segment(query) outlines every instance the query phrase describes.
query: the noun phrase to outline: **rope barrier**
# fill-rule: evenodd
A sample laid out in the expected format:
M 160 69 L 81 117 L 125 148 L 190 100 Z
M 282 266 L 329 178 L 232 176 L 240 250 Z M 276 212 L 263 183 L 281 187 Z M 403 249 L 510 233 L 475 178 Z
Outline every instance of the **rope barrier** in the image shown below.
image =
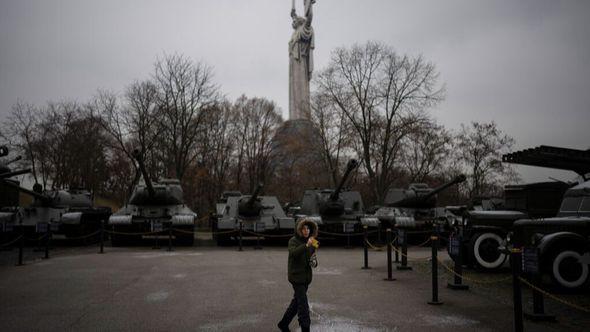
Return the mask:
M 546 291 L 537 287 L 526 280 L 525 278 L 519 277 L 520 281 L 526 285 L 530 288 L 535 290 L 552 299 L 563 304 L 575 309 L 588 313 L 590 313 L 590 308 L 588 308 L 572 303 Z
M 8 242 L 4 244 L 0 244 L 0 247 L 5 247 L 9 246 L 14 243 L 15 243 L 23 237 L 21 234 L 20 236 L 19 236 L 15 239 Z
M 332 232 L 319 231 L 320 234 L 324 234 L 334 236 L 348 237 L 349 236 L 364 236 L 365 232 L 355 233 L 330 233 Z M 369 234 L 376 233 L 377 231 L 378 230 L 374 230 L 366 233 Z
M 381 246 L 377 246 L 370 243 L 368 239 L 366 239 L 365 242 L 368 246 L 372 249 L 376 251 L 382 251 L 387 248 L 387 244 L 384 245 L 380 247 Z M 393 246 L 393 244 L 397 239 L 398 237 L 396 236 L 392 241 L 390 244 Z
M 29 238 L 25 237 L 25 239 L 26 241 L 30 241 L 35 242 L 40 240 L 43 239 L 49 235 L 46 233 L 38 238 Z
M 135 233 L 121 232 L 106 230 L 105 228 L 104 232 L 107 233 L 117 235 L 128 235 L 132 236 L 137 235 L 150 235 L 160 233 L 162 233 L 168 230 L 169 229 L 162 229 L 161 231 L 145 232 Z
M 467 277 L 464 275 L 460 275 L 440 259 L 437 258 L 438 262 L 449 272 L 453 275 L 459 276 L 466 280 L 476 283 L 484 285 L 488 285 L 495 284 L 507 281 L 512 279 L 512 275 L 501 279 L 490 281 L 486 281 L 478 280 L 473 278 Z
M 277 238 L 281 238 L 292 237 L 293 235 L 294 234 L 277 235 L 269 234 L 265 234 L 253 232 L 245 230 L 243 230 L 243 232 L 249 234 L 257 236 L 266 237 Z
M 432 256 L 422 257 L 417 258 L 415 257 L 411 259 L 410 258 L 408 255 L 403 254 L 402 250 L 400 249 L 396 249 L 394 246 L 392 249 L 397 252 L 404 257 L 408 258 L 409 261 L 426 261 L 432 258 L 430 257 Z
M 100 230 L 99 230 L 92 233 L 85 235 L 77 237 L 66 237 L 67 240 L 79 240 L 89 238 L 94 236 L 100 233 Z
M 234 230 L 222 231 L 215 232 L 211 231 L 210 232 L 196 231 L 193 233 L 197 234 L 210 234 L 214 235 L 223 234 L 227 234 L 235 232 L 238 232 L 238 230 L 232 229 Z

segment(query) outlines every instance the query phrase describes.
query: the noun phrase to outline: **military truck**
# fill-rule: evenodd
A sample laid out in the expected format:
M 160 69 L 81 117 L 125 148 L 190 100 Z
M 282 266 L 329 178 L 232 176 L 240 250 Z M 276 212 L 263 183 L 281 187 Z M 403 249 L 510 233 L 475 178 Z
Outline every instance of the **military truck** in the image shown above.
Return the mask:
M 430 188 L 426 183 L 414 183 L 409 185 L 408 189 L 396 188 L 390 189 L 387 194 L 385 200 L 385 205 L 376 210 L 374 216 L 379 219 L 383 228 L 390 228 L 394 227 L 408 229 L 430 229 L 432 224 L 438 220 L 443 219 L 447 217 L 443 208 L 437 208 L 437 199 L 436 195 L 452 186 L 465 181 L 465 175 L 459 175 L 450 181 L 435 188 Z
M 136 150 L 133 154 L 138 164 L 140 174 L 138 183 L 134 187 L 129 199 L 124 206 L 110 217 L 108 222 L 112 232 L 111 238 L 113 246 L 119 246 L 123 244 L 142 243 L 142 240 L 168 236 L 168 229 L 172 229 L 174 241 L 177 245 L 194 245 L 194 231 L 197 214 L 184 204 L 183 191 L 179 179 L 162 179 L 158 181 L 152 181 L 147 172 L 140 153 Z
M 324 242 L 334 240 L 343 239 L 343 237 L 332 238 L 328 233 L 338 234 L 344 235 L 352 233 L 357 233 L 362 231 L 362 225 L 377 226 L 377 220 L 365 214 L 362 198 L 358 191 L 349 190 L 344 187 L 352 172 L 358 166 L 358 162 L 354 159 L 350 159 L 348 163 L 345 171 L 338 185 L 335 189 L 314 189 L 305 191 L 299 207 L 290 207 L 295 214 L 295 219 L 300 219 L 304 217 L 310 218 L 317 223 L 320 231 L 326 232 L 323 236 Z
M 253 233 L 272 235 L 279 235 L 292 234 L 294 230 L 294 219 L 286 215 L 277 197 L 261 195 L 263 188 L 263 184 L 259 184 L 252 195 L 243 195 L 237 196 L 234 191 L 226 197 L 226 201 L 220 214 L 213 226 L 214 237 L 219 245 L 227 245 L 237 240 L 238 232 L 241 223 L 242 230 L 248 232 L 242 236 Z M 228 232 L 232 230 L 236 232 Z
M 7 175 L 23 174 L 30 170 L 21 170 L 8 173 L 4 172 L 0 177 L 3 186 L 10 189 L 11 195 L 16 195 L 11 200 L 14 205 L 3 208 L 6 213 L 13 213 L 11 229 L 20 228 L 22 232 L 29 235 L 38 231 L 39 224 L 51 224 L 53 234 L 60 234 L 70 238 L 75 238 L 91 234 L 99 230 L 102 222 L 107 220 L 112 211 L 107 207 L 94 207 L 92 195 L 88 190 L 81 189 L 43 190 L 40 184 L 36 183 L 32 191 L 19 186 L 18 182 L 3 178 Z M 33 197 L 33 202 L 28 207 L 19 207 L 18 200 L 19 192 Z
M 515 185 L 507 185 L 504 189 L 504 197 L 500 202 L 496 199 L 492 205 L 489 200 L 483 200 L 481 205 L 477 205 L 463 213 L 461 223 L 455 226 L 455 234 L 462 231 L 462 250 L 466 253 L 464 262 L 469 266 L 473 266 L 483 270 L 494 270 L 503 266 L 507 259 L 507 254 L 497 249 L 506 245 L 508 235 L 512 230 L 514 221 L 525 218 L 543 218 L 555 216 L 559 209 L 559 203 L 564 193 L 572 184 L 554 181 Z
M 511 241 L 514 247 L 528 249 L 529 253 L 533 252 L 533 258 L 528 254 L 523 257 L 524 265 L 536 264 L 542 281 L 550 282 L 567 289 L 578 289 L 589 286 L 590 280 L 589 276 L 590 252 L 590 150 L 578 150 L 546 146 L 542 146 L 513 153 L 503 156 L 503 160 L 507 162 L 575 171 L 581 178 L 580 182 L 566 191 L 561 202 L 557 216 L 550 218 L 530 219 L 522 219 L 515 222 Z

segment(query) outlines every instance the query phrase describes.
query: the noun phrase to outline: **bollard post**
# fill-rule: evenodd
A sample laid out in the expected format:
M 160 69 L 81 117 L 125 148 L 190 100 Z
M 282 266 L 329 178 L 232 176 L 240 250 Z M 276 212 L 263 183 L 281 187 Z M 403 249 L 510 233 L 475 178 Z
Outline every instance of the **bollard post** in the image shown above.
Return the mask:
M 242 244 L 242 238 L 243 228 L 243 224 L 240 220 L 239 225 L 239 240 L 238 238 L 239 243 L 239 247 L 238 251 L 243 251 Z
M 51 231 L 49 223 L 47 225 L 46 235 L 45 248 L 45 254 L 44 259 L 49 259 L 49 250 L 51 234 Z
M 513 297 L 514 319 L 514 332 L 523 332 L 523 320 L 522 299 L 521 284 L 519 278 L 521 273 L 520 272 L 522 261 L 522 248 L 513 248 L 511 251 L 511 257 L 510 257 L 512 268 Z
M 462 270 L 463 260 L 462 236 L 460 231 L 456 236 L 450 238 L 449 245 L 452 252 L 454 246 L 457 250 L 454 261 L 454 282 L 452 283 L 448 282 L 447 287 L 453 290 L 468 290 L 470 286 L 463 284 Z M 455 241 L 455 243 L 452 242 Z
M 388 277 L 383 280 L 389 281 L 393 281 L 397 279 L 392 278 L 392 245 L 391 240 L 392 242 L 392 233 L 391 228 L 387 228 L 386 232 L 387 250 L 387 263 Z
M 399 230 L 396 229 L 396 237 L 394 243 L 395 251 L 394 256 L 395 254 L 395 263 L 398 264 L 400 263 L 399 258 L 399 249 L 400 251 L 399 244 Z
M 401 229 L 400 231 L 399 229 L 399 234 L 402 238 L 402 242 L 401 265 L 397 266 L 397 269 L 401 271 L 408 270 L 412 270 L 412 267 L 408 266 L 408 262 L 407 255 L 408 251 L 407 240 L 407 233 L 405 230 Z
M 15 265 L 19 266 L 22 266 L 23 264 L 23 253 L 25 237 L 24 236 L 24 228 L 21 222 L 20 227 L 21 232 L 21 237 L 19 241 L 19 248 L 18 263 Z
M 432 262 L 431 266 L 432 274 L 432 300 L 428 302 L 428 304 L 435 305 L 440 305 L 444 302 L 439 301 L 438 294 L 438 260 L 437 256 L 438 248 L 438 240 L 439 242 L 438 233 L 438 229 L 435 225 L 434 233 L 431 237 L 432 247 Z
M 169 224 L 168 233 L 168 251 L 172 251 L 172 223 Z
M 523 271 L 528 274 L 533 276 L 530 280 L 533 285 L 537 287 L 542 284 L 538 261 L 539 253 L 539 248 L 528 248 L 523 251 L 523 266 L 527 266 Z M 536 289 L 531 287 L 533 299 L 533 313 L 524 313 L 525 318 L 532 321 L 536 321 L 555 322 L 557 318 L 553 315 L 549 315 L 545 313 L 544 300 L 543 294 Z M 528 259 L 527 258 L 527 254 L 530 257 L 531 252 L 534 256 Z
M 100 249 L 99 253 L 102 254 L 104 254 L 104 220 L 101 220 L 100 223 Z
M 368 227 L 367 225 L 363 225 L 364 233 L 364 267 L 363 265 L 362 269 L 369 269 L 371 268 L 368 266 Z
M 257 243 L 255 247 L 254 248 L 255 250 L 259 250 L 263 248 L 262 247 L 260 244 L 260 236 L 257 232 L 256 237 L 257 235 Z

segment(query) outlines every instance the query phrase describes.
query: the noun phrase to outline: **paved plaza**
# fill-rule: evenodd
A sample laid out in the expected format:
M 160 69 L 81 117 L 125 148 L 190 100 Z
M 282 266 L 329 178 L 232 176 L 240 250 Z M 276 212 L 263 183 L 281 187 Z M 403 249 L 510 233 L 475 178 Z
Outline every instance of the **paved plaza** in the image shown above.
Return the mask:
M 82 248 L 57 248 L 49 260 L 40 259 L 42 253 L 27 252 L 25 266 L 15 266 L 11 263 L 16 251 L 0 253 L 3 257 L 0 273 L 0 330 L 5 331 L 273 331 L 292 295 L 292 290 L 286 278 L 287 250 L 280 247 L 266 247 L 260 251 L 248 246 L 242 253 L 231 247 L 198 247 L 154 250 L 148 247 L 124 248 L 105 247 L 105 254 L 97 254 L 96 246 Z M 499 284 L 502 290 L 489 292 L 477 286 L 468 291 L 452 291 L 445 288 L 447 276 L 441 275 L 440 299 L 445 303 L 440 306 L 427 305 L 431 295 L 428 261 L 423 258 L 429 255 L 429 248 L 410 248 L 414 271 L 394 272 L 395 281 L 383 281 L 387 274 L 385 252 L 371 251 L 369 257 L 371 270 L 362 270 L 362 249 L 321 248 L 318 254 L 319 261 L 309 293 L 313 331 L 512 331 L 512 312 L 509 281 Z M 576 312 L 566 312 L 566 318 L 552 324 L 525 323 L 525 331 L 543 331 L 582 330 L 589 320 L 579 320 Z M 507 273 L 500 273 L 486 278 L 506 279 Z M 291 330 L 298 330 L 296 319 L 291 326 Z M 447 256 L 441 251 L 442 259 Z

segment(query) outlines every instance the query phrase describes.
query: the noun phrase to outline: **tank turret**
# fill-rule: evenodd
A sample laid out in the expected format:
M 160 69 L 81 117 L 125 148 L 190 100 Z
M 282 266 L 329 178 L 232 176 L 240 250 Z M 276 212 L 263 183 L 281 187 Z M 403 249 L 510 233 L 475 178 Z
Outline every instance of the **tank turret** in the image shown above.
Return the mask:
M 342 191 L 344 185 L 348 179 L 352 171 L 358 166 L 358 162 L 354 159 L 351 159 L 348 163 L 345 173 L 342 177 L 340 182 L 334 191 L 332 191 L 327 200 L 324 195 L 320 195 L 320 205 L 319 209 L 322 216 L 338 216 L 343 214 L 345 209 L 345 204 L 340 195 Z
M 259 197 L 261 190 L 262 192 L 263 185 L 261 182 L 257 187 L 255 191 L 250 197 L 246 196 L 241 198 L 238 204 L 238 210 L 241 217 L 249 218 L 258 217 L 263 207 L 260 201 Z
M 465 181 L 466 179 L 465 175 L 461 174 L 452 180 L 433 189 L 429 188 L 426 184 L 411 184 L 408 190 L 402 190 L 396 189 L 392 190 L 386 199 L 387 204 L 386 205 L 390 207 L 413 208 L 434 208 L 436 204 L 435 195 L 454 185 Z

